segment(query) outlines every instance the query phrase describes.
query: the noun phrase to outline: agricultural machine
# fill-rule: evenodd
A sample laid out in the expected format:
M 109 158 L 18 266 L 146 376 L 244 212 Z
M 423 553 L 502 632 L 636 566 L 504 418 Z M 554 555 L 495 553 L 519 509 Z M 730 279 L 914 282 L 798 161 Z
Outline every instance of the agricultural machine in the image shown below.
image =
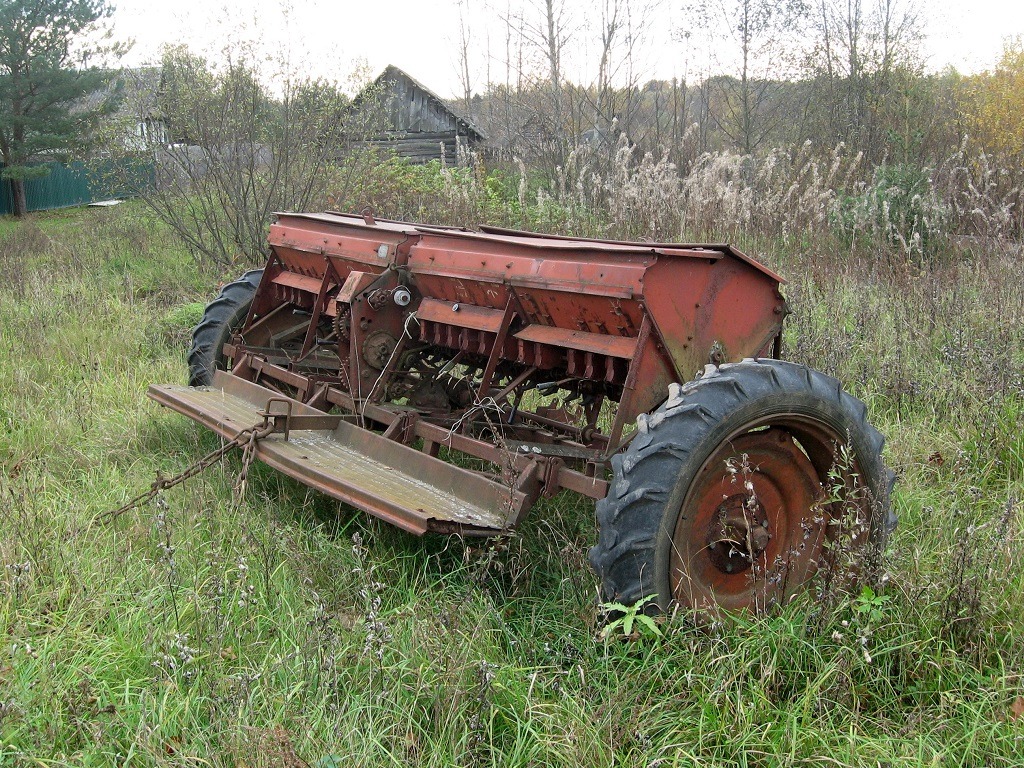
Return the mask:
M 368 211 L 361 215 L 281 213 L 270 229 L 267 265 L 225 286 L 195 330 L 189 357 L 190 386 L 153 385 L 149 396 L 230 440 L 249 439 L 256 458 L 303 483 L 413 533 L 501 536 L 520 525 L 537 500 L 567 490 L 595 500 L 599 536 L 589 555 L 607 599 L 631 604 L 653 596 L 657 605 L 754 609 L 784 600 L 826 563 L 840 539 L 857 546 L 884 537 L 893 524 L 888 502 L 893 474 L 881 463 L 882 436 L 866 422 L 866 408 L 829 376 L 780 359 L 783 322 L 788 310 L 776 274 L 728 245 L 661 244 L 578 239 L 483 227 L 476 231 L 377 219 Z

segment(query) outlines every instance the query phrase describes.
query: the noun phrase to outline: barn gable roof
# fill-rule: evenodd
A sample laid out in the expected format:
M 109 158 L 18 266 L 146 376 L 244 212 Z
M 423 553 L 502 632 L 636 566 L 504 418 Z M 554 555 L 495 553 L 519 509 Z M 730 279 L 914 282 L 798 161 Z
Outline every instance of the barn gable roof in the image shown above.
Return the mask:
M 401 79 L 405 80 L 455 119 L 458 126 L 472 139 L 477 142 L 486 142 L 486 135 L 466 117 L 454 111 L 449 103 L 404 71 L 393 65 L 388 65 L 378 77 L 358 94 L 353 101 L 354 106 L 358 107 L 367 92 L 379 88 L 386 88 L 388 83 Z

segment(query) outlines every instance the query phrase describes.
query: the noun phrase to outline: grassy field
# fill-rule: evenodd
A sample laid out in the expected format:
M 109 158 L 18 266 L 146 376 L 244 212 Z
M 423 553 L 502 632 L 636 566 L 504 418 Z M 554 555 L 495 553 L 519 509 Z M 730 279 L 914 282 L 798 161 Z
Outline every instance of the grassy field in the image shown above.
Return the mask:
M 777 250 L 769 243 L 741 243 L 790 277 L 789 357 L 838 376 L 869 405 L 873 421 L 889 438 L 887 459 L 900 475 L 894 503 L 902 521 L 887 555 L 885 589 L 824 604 L 810 596 L 776 616 L 696 630 L 679 617 L 662 625 L 664 636 L 627 643 L 597 637 L 596 583 L 584 556 L 595 536 L 592 507 L 566 495 L 540 506 L 519 534 L 495 546 L 406 536 L 257 466 L 241 503 L 232 501 L 239 457 L 109 524 L 98 516 L 217 446 L 215 437 L 144 398 L 148 383 L 182 381 L 188 332 L 222 276 L 202 270 L 162 229 L 130 204 L 114 210 L 85 209 L 0 223 L 0 740 L 0 766 L 554 766 L 1016 766 L 1024 763 L 1024 430 L 1024 292 L 1019 249 L 978 244 L 928 265 Z

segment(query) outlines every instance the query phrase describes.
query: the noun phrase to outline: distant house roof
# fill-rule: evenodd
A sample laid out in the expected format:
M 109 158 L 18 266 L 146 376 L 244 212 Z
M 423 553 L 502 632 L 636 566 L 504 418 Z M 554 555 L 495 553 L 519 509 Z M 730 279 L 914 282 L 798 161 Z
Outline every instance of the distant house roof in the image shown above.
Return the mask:
M 459 134 L 467 136 L 474 142 L 486 142 L 486 136 L 470 119 L 456 112 L 451 105 L 409 74 L 393 65 L 388 65 L 380 75 L 368 86 L 355 97 L 353 105 L 357 107 L 374 88 L 386 88 L 389 84 L 404 80 L 413 87 L 423 93 L 428 99 L 453 118 Z M 400 130 L 404 126 L 395 126 Z

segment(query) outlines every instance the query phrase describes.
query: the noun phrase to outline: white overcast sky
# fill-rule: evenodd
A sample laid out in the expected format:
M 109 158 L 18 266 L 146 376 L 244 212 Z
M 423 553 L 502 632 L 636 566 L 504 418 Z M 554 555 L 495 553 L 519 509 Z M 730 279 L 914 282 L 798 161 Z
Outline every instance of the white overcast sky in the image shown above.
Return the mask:
M 361 61 L 373 77 L 389 63 L 398 66 L 444 97 L 461 94 L 457 63 L 460 13 L 458 0 L 360 0 L 250 0 L 246 2 L 219 0 L 111 0 L 116 7 L 113 20 L 117 36 L 134 38 L 135 45 L 125 63 L 132 65 L 156 62 L 163 44 L 185 43 L 198 52 L 216 52 L 227 41 L 255 44 L 257 55 L 266 56 L 270 50 L 289 57 L 293 70 L 345 83 Z M 999 57 L 1005 37 L 1024 34 L 1024 0 L 916 0 L 926 35 L 924 47 L 929 69 L 936 72 L 951 64 L 963 73 L 990 69 Z M 697 64 L 671 32 L 680 26 L 682 0 L 664 0 L 638 51 L 639 81 L 695 74 Z M 491 50 L 490 77 L 497 82 L 505 80 L 503 28 L 495 8 L 515 7 L 531 0 L 463 0 L 462 11 L 470 22 L 473 91 L 481 91 L 488 77 L 485 51 Z M 569 76 L 574 80 L 572 67 L 594 72 L 592 34 L 587 34 L 587 13 L 573 21 L 578 30 L 570 47 Z

